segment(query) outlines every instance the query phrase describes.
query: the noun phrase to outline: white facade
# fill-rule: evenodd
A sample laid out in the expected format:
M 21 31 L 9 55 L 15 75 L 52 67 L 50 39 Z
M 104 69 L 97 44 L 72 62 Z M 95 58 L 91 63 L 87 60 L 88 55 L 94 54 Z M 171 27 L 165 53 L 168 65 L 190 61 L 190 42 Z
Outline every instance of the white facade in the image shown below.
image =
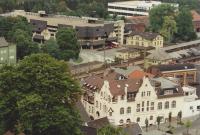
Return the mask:
M 149 15 L 149 11 L 155 6 L 162 4 L 160 1 L 125 1 L 121 2 L 109 2 L 108 5 L 108 12 L 112 15 L 117 14 L 115 15 L 124 16 L 134 16 L 136 15 L 145 16 Z M 173 6 L 178 7 L 178 4 L 172 4 Z
M 96 119 L 104 117 L 108 117 L 110 122 L 115 125 L 120 125 L 125 124 L 131 122 L 136 122 L 140 124 L 140 126 L 145 126 L 145 119 L 149 119 L 149 124 L 155 125 L 157 116 L 163 117 L 162 122 L 166 122 L 168 118 L 169 113 L 172 112 L 172 117 L 176 118 L 179 111 L 182 111 L 182 116 L 185 117 L 196 115 L 199 113 L 198 106 L 200 106 L 200 100 L 196 100 L 197 96 L 196 95 L 196 90 L 192 87 L 182 87 L 185 95 L 181 95 L 177 96 L 169 95 L 172 93 L 165 93 L 163 97 L 160 96 L 156 93 L 155 88 L 151 83 L 149 78 L 144 77 L 143 82 L 136 94 L 134 100 L 131 101 L 127 99 L 127 91 L 128 85 L 125 85 L 124 90 L 125 94 L 123 95 L 113 96 L 110 91 L 110 86 L 109 81 L 105 80 L 102 87 L 99 91 L 94 93 L 94 100 L 93 104 L 83 100 L 82 101 L 89 115 Z M 185 94 L 190 90 L 190 96 Z M 119 84 L 117 87 L 121 87 Z

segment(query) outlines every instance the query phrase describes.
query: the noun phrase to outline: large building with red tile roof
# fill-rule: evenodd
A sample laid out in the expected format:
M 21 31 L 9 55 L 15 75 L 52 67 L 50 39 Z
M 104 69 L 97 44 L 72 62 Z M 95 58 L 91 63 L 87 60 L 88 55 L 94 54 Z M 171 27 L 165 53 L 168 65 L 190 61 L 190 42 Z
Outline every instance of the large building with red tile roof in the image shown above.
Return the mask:
M 200 113 L 195 108 L 194 113 L 190 113 L 189 105 L 193 104 L 194 108 L 200 107 L 200 100 L 196 100 L 196 88 L 186 86 L 183 88 L 177 83 L 167 78 L 159 77 L 154 77 L 150 74 L 135 70 L 134 72 L 130 74 L 130 77 L 116 72 L 113 70 L 109 70 L 103 75 L 93 75 L 86 78 L 82 81 L 82 89 L 84 90 L 82 98 L 82 103 L 85 109 L 88 114 L 93 119 L 97 119 L 107 117 L 110 123 L 114 125 L 120 125 L 129 124 L 133 122 L 137 122 L 141 126 L 145 126 L 145 119 L 149 119 L 149 124 L 155 124 L 158 116 L 162 117 L 162 122 L 166 122 L 164 121 L 167 120 L 169 112 L 171 112 L 173 117 L 176 117 L 179 111 L 183 111 L 183 117 L 190 116 Z M 182 110 L 183 105 L 186 107 Z M 193 93 L 188 95 L 188 92 Z
M 195 11 L 196 10 L 192 10 L 191 13 L 193 18 L 192 22 L 193 20 L 193 24 L 196 32 L 200 32 L 200 14 Z

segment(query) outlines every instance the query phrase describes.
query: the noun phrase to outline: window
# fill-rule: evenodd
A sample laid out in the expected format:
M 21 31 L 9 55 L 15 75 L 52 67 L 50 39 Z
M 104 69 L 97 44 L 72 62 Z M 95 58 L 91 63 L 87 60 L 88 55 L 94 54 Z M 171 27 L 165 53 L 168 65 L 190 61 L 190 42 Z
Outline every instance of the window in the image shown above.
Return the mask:
M 158 110 L 161 110 L 162 108 L 162 102 L 159 102 L 158 105 Z
M 150 120 L 153 120 L 153 116 L 150 116 Z
M 154 102 L 151 102 L 151 110 L 154 110 Z
M 129 118 L 125 121 L 128 123 L 131 123 L 131 120 Z
M 142 103 L 142 113 L 144 110 L 144 100 Z
M 174 108 L 176 108 L 176 101 L 172 101 L 171 107 Z
M 149 91 L 147 91 L 147 96 L 150 96 L 151 92 Z
M 109 112 L 109 116 L 112 116 L 112 112 Z
M 124 114 L 124 108 L 120 108 L 120 114 Z
M 131 107 L 129 107 L 128 106 L 127 111 L 128 114 L 131 113 Z
M 118 122 L 121 124 L 125 123 L 124 122 L 122 119 Z
M 98 109 L 98 101 L 96 101 L 96 106 Z
M 165 103 L 165 109 L 169 109 L 169 102 L 167 100 Z
M 147 101 L 147 106 L 146 110 L 149 111 L 149 101 Z
M 137 107 L 136 112 L 140 112 L 140 104 L 137 104 Z
M 124 100 L 124 95 L 122 95 L 121 98 L 121 100 Z
M 140 122 L 140 117 L 137 117 L 137 120 L 135 121 Z

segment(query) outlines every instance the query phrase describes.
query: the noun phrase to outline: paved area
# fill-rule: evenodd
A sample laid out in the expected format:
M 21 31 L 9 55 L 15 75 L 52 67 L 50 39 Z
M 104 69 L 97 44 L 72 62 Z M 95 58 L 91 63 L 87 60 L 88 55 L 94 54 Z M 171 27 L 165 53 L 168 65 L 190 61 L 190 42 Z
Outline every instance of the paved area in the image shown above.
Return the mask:
M 104 62 L 104 51 L 90 50 L 81 50 L 80 55 L 80 56 L 83 60 L 82 63 L 85 63 L 93 61 L 99 61 Z M 124 49 L 122 48 L 112 48 L 114 49 L 105 50 L 105 60 L 109 63 L 113 61 L 114 61 L 116 51 L 119 50 Z

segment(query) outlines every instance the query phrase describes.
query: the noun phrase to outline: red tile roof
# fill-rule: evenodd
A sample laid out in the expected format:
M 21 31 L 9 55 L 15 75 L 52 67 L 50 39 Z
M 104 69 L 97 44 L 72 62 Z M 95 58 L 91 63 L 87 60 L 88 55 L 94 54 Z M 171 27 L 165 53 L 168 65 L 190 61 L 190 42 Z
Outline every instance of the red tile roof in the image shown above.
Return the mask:
M 138 70 L 136 70 L 134 71 L 128 75 L 128 78 L 137 79 L 141 79 L 145 76 L 152 77 L 155 75 L 148 73 Z
M 194 10 L 191 11 L 191 12 L 193 19 L 193 21 L 200 21 L 200 15 Z

